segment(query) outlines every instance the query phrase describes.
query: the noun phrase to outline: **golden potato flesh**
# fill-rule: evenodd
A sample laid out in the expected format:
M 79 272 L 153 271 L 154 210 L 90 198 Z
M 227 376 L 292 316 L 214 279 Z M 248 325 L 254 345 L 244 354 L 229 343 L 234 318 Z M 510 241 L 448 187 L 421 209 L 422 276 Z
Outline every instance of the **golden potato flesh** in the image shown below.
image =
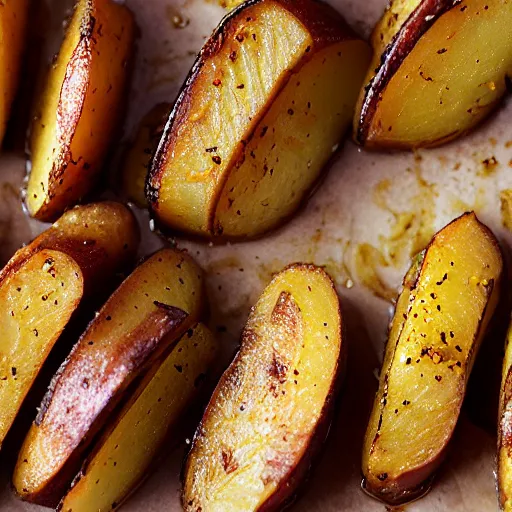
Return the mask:
M 503 266 L 501 253 L 494 235 L 471 213 L 458 218 L 438 233 L 417 260 L 404 280 L 404 290 L 399 298 L 387 345 L 377 393 L 364 444 L 362 465 L 365 490 L 390 505 L 398 505 L 418 497 L 428 490 L 433 474 L 441 462 L 458 420 L 469 376 L 483 336 L 498 302 Z
M 119 403 L 126 388 L 185 332 L 200 319 L 203 307 L 202 274 L 196 264 L 184 253 L 170 248 L 158 252 L 134 271 L 110 298 L 87 329 L 54 379 L 41 406 L 40 412 L 26 438 L 19 456 L 13 479 L 16 492 L 25 500 L 48 506 L 56 506 L 68 488 L 83 461 L 84 452 Z
M 122 192 L 128 199 L 135 202 L 139 207 L 143 208 L 147 207 L 144 189 L 152 154 L 155 152 L 159 141 L 162 135 L 167 117 L 172 106 L 166 103 L 157 104 L 142 120 L 135 140 L 132 145 L 125 154 L 122 173 Z
M 500 398 L 500 406 L 498 432 L 498 464 L 497 479 L 500 503 L 501 509 L 510 512 L 512 511 L 512 342 L 512 323 L 507 336 L 507 345 L 503 365 L 502 380 Z
M 9 0 L 0 3 L 0 146 L 1 146 L 10 112 L 11 106 L 16 93 L 25 38 L 25 33 L 28 14 L 29 0 Z
M 295 211 L 317 180 L 350 123 L 355 103 L 370 57 L 369 46 L 353 34 L 336 11 L 326 5 L 310 0 L 261 0 L 246 3 L 233 11 L 223 22 L 203 48 L 170 115 L 164 134 L 152 163 L 146 186 L 146 195 L 153 213 L 162 226 L 208 237 L 242 238 L 259 235 L 276 226 Z
M 198 394 L 202 384 L 211 367 L 217 351 L 215 338 L 201 323 L 185 334 L 168 357 L 148 375 L 120 414 L 114 425 L 109 428 L 95 447 L 93 453 L 86 461 L 72 488 L 62 501 L 59 508 L 63 512 L 105 512 L 117 509 L 127 497 L 148 475 L 150 470 L 166 451 L 164 445 L 176 443 L 177 427 Z
M 36 110 L 30 138 L 31 160 L 31 170 L 26 195 L 26 202 L 29 214 L 41 220 L 51 221 L 89 192 L 95 182 L 119 123 L 124 101 L 129 71 L 128 63 L 133 51 L 134 21 L 130 12 L 127 8 L 111 0 L 79 0 L 72 18 L 55 65 L 50 72 L 45 89 Z
M 0 446 L 4 440 L 37 376 L 67 323 L 83 301 L 85 294 L 90 297 L 99 291 L 103 291 L 115 272 L 122 271 L 136 251 L 138 234 L 134 218 L 124 206 L 113 203 L 100 203 L 75 209 L 67 213 L 52 227 L 27 246 L 19 250 L 0 273 L 0 396 Z
M 221 379 L 199 425 L 186 464 L 184 477 L 183 506 L 186 511 L 224 512 L 229 511 L 281 510 L 283 505 L 292 498 L 309 467 L 317 445 L 322 443 L 329 425 L 332 400 L 341 368 L 342 328 L 338 297 L 331 281 L 324 271 L 316 267 L 297 264 L 278 274 L 268 286 L 252 311 L 243 334 L 240 351 Z
M 358 142 L 368 147 L 387 147 L 406 148 L 437 145 L 455 138 L 468 131 L 481 121 L 494 109 L 509 87 L 512 70 L 512 34 L 509 28 L 512 23 L 512 3 L 504 0 L 464 0 L 460 2 L 423 0 L 394 3 L 376 28 L 373 38 L 375 55 L 367 80 L 368 86 L 362 91 L 355 121 L 355 135 Z M 394 4 L 399 6 L 401 24 L 395 21 Z

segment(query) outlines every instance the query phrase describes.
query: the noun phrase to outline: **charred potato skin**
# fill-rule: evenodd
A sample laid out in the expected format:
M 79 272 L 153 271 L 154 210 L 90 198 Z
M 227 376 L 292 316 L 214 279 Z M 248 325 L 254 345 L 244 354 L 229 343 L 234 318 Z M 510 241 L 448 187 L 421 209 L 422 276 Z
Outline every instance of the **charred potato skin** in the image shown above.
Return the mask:
M 37 105 L 29 136 L 33 164 L 25 194 L 25 203 L 31 216 L 46 222 L 52 222 L 69 207 L 73 206 L 89 193 L 96 184 L 111 142 L 119 131 L 118 124 L 128 95 L 127 84 L 131 76 L 132 62 L 130 57 L 135 41 L 135 22 L 131 11 L 123 5 L 97 0 L 78 0 L 75 10 L 83 9 L 77 44 L 67 62 L 59 62 L 61 55 L 57 60 L 58 66 L 65 66 L 65 75 L 61 85 L 57 104 L 55 137 L 52 141 L 55 152 L 47 162 L 42 163 L 34 153 L 44 151 L 41 140 L 47 127 L 43 123 L 44 109 L 52 108 L 50 86 L 56 87 L 50 76 L 41 103 Z M 106 50 L 105 43 L 109 40 L 118 42 L 117 55 L 119 63 L 110 54 L 110 63 L 103 62 L 102 52 Z M 108 30 L 102 25 L 117 16 L 121 26 L 120 34 L 113 33 L 103 34 Z M 48 173 L 46 190 L 44 182 L 40 188 L 33 175 L 36 163 L 43 172 Z M 105 91 L 100 90 L 101 85 L 106 79 L 110 79 L 109 89 Z M 110 106 L 107 118 L 101 119 L 102 110 Z M 108 65 L 116 72 L 109 76 L 105 69 Z M 39 196 L 44 196 L 44 201 L 38 204 L 39 200 L 32 204 Z M 90 140 L 95 140 L 94 149 Z M 105 103 L 108 97 L 111 103 Z M 85 126 L 90 122 L 92 126 Z
M 382 54 L 379 67 L 375 70 L 375 74 L 362 92 L 360 112 L 356 119 L 355 141 L 364 146 L 367 137 L 371 122 L 379 103 L 382 93 L 404 60 L 414 47 L 424 33 L 445 13 L 449 10 L 456 7 L 458 3 L 451 0 L 423 0 L 395 35 Z M 441 144 L 443 140 L 436 143 Z
M 331 383 L 330 389 L 326 397 L 321 414 L 308 442 L 308 446 L 299 461 L 283 480 L 272 495 L 257 508 L 258 512 L 277 512 L 293 504 L 301 494 L 300 486 L 306 481 L 319 457 L 327 439 L 344 380 L 347 360 L 347 352 L 345 340 L 345 325 L 342 319 L 342 308 L 338 299 L 337 319 L 340 324 L 340 331 L 341 347 Z M 202 419 L 197 428 L 182 468 L 181 478 L 182 482 L 182 491 L 181 498 L 183 509 L 188 512 L 198 512 L 190 501 L 190 496 L 187 496 L 187 474 L 190 470 L 194 447 L 200 438 L 204 435 L 206 423 L 211 412 L 212 405 L 222 391 L 223 383 L 230 381 L 232 376 L 237 372 L 237 367 L 243 354 L 244 338 L 252 336 L 245 327 L 242 337 L 241 346 L 234 358 L 217 385 L 206 408 Z M 331 279 L 322 269 L 311 264 L 295 263 L 286 267 L 282 272 L 297 270 L 306 270 L 310 272 L 321 273 L 329 280 L 332 292 L 337 296 L 337 292 Z M 255 309 L 255 305 L 251 310 L 251 315 Z
M 218 200 L 229 177 L 231 165 L 237 161 L 245 150 L 242 143 L 231 159 L 227 171 L 220 177 L 214 196 L 210 199 L 208 209 L 208 232 L 200 233 L 181 227 L 170 226 L 160 217 L 159 208 L 160 188 L 168 157 L 179 135 L 180 126 L 187 117 L 190 110 L 192 89 L 205 63 L 219 52 L 225 42 L 237 31 L 237 21 L 254 6 L 265 3 L 275 3 L 285 8 L 303 24 L 310 33 L 315 48 L 315 52 L 307 52 L 295 68 L 289 71 L 297 72 L 311 59 L 313 54 L 332 44 L 358 38 L 340 14 L 322 1 L 316 0 L 249 0 L 236 5 L 224 18 L 201 50 L 186 79 L 169 114 L 161 139 L 150 163 L 145 185 L 145 193 L 151 216 L 162 233 L 172 236 L 177 231 L 186 231 L 194 238 L 210 238 L 221 243 L 246 238 L 238 236 L 226 236 L 213 225 Z M 268 98 L 267 108 L 252 120 L 248 141 L 252 138 L 259 122 L 263 118 L 271 103 L 287 85 L 289 76 L 274 89 L 272 97 Z M 303 199 L 302 203 L 306 202 L 322 178 L 322 172 Z M 295 213 L 282 217 L 281 224 L 286 222 Z M 249 237 L 258 239 L 266 233 Z M 330 165 L 326 164 L 324 171 Z M 315 22 L 311 23 L 312 18 Z
M 190 256 L 184 252 L 172 249 L 162 249 L 149 258 L 132 273 L 114 293 L 88 327 L 54 377 L 42 402 L 38 414 L 21 450 L 13 479 L 14 490 L 23 500 L 50 507 L 56 507 L 80 468 L 85 452 L 129 393 L 132 385 L 136 385 L 138 379 L 144 376 L 154 362 L 168 353 L 187 329 L 194 325 L 204 314 L 202 273 Z M 144 292 L 146 286 L 153 286 L 158 267 L 168 275 L 181 276 L 177 283 L 162 283 L 163 294 L 172 300 L 179 296 L 183 283 L 181 277 L 190 278 L 189 285 L 193 294 L 182 299 L 189 311 L 158 301 Z M 138 319 L 136 324 L 124 329 L 119 337 L 110 342 L 105 330 L 116 314 L 125 320 L 132 313 L 126 309 L 131 297 L 141 306 L 142 296 L 147 297 L 144 316 Z M 34 456 L 41 443 L 45 446 L 45 454 L 53 449 L 52 466 L 41 469 L 41 461 Z M 71 392 L 74 396 L 73 405 L 66 401 Z M 24 488 L 24 481 L 30 481 L 30 489 Z M 99 360 L 108 362 L 103 369 Z M 70 421 L 74 428 L 65 430 Z M 175 265 L 179 270 L 172 270 Z
M 385 368 L 387 356 L 390 349 L 394 352 L 390 345 L 393 340 L 398 345 L 403 327 L 407 319 L 398 318 L 396 313 L 404 311 L 400 307 L 402 299 L 404 307 L 420 283 L 421 276 L 426 264 L 426 255 L 429 250 L 436 242 L 437 238 L 444 230 L 449 228 L 461 219 L 470 216 L 474 216 L 479 227 L 486 235 L 500 259 L 501 267 L 501 272 L 497 280 L 490 281 L 486 291 L 487 300 L 478 322 L 478 326 L 473 338 L 473 343 L 470 351 L 467 356 L 468 366 L 466 370 L 466 386 L 474 363 L 484 335 L 493 319 L 488 317 L 489 311 L 494 312 L 499 302 L 505 279 L 503 268 L 503 252 L 493 232 L 484 224 L 479 221 L 473 213 L 469 212 L 455 219 L 435 235 L 425 250 L 417 255 L 404 279 L 402 291 L 398 299 L 394 317 L 390 327 L 390 334 L 396 324 L 398 326 L 397 337 L 393 339 L 389 337 L 386 344 L 384 360 L 381 372 L 386 370 L 385 381 L 387 387 L 388 377 L 391 367 L 391 363 Z M 367 469 L 363 463 L 361 488 L 366 494 L 390 507 L 399 507 L 417 500 L 426 495 L 430 490 L 435 477 L 435 473 L 444 461 L 457 424 L 456 421 L 449 436 L 448 441 L 437 456 L 422 466 L 404 473 L 398 478 L 390 482 L 387 475 L 382 479 L 374 476 L 371 483 L 366 473 Z M 372 412 L 372 418 L 377 406 L 387 399 L 387 389 L 381 393 L 382 381 L 381 377 Z M 383 417 L 383 409 L 380 408 L 379 426 L 372 442 L 372 446 L 380 436 L 380 427 Z M 461 408 L 466 389 L 462 383 L 458 390 Z M 369 427 L 366 434 L 365 449 L 368 443 Z

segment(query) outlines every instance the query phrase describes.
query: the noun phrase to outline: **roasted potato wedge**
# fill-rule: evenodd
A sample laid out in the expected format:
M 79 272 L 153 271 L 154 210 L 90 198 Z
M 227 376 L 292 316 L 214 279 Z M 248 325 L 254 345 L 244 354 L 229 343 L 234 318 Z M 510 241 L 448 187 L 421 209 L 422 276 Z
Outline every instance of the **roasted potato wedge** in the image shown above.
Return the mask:
M 510 86 L 512 71 L 512 36 L 509 29 L 512 23 L 512 4 L 505 0 L 393 0 L 375 30 L 373 36 L 374 58 L 366 80 L 367 84 L 361 93 L 355 119 L 355 138 L 363 146 L 373 148 L 412 148 L 438 145 L 460 136 L 481 122 L 495 107 Z
M 202 273 L 190 257 L 183 252 L 172 249 L 164 249 L 155 254 L 132 273 L 109 299 L 89 326 L 55 377 L 40 408 L 40 412 L 26 438 L 19 456 L 13 479 L 16 492 L 25 500 L 48 506 L 56 506 L 79 471 L 86 450 L 120 403 L 128 386 L 145 371 L 190 328 L 198 322 L 203 310 L 203 296 Z
M 86 295 L 98 292 L 116 271 L 123 270 L 127 263 L 134 257 L 138 243 L 138 230 L 134 217 L 126 207 L 116 203 L 99 203 L 70 210 L 57 223 L 26 247 L 19 250 L 0 273 L 0 391 L 0 445 L 4 440 L 30 389 L 60 335 Z
M 375 497 L 393 506 L 415 499 L 428 491 L 433 474 L 442 461 L 458 420 L 469 376 L 483 336 L 498 303 L 503 267 L 501 251 L 493 234 L 477 218 L 472 212 L 458 218 L 435 235 L 427 249 L 417 257 L 404 281 L 402 293 L 399 297 L 386 348 L 379 386 L 364 443 L 362 468 L 364 477 L 363 488 Z
M 339 14 L 326 4 L 310 0 L 258 0 L 244 3 L 226 17 L 203 48 L 169 117 L 164 133 L 152 162 L 146 185 L 146 195 L 154 216 L 161 226 L 198 235 L 231 239 L 257 236 L 274 227 L 293 214 L 315 183 L 346 131 L 370 57 L 370 48 L 349 29 Z
M 29 0 L 16 0 L 0 3 L 0 146 L 1 146 L 10 112 L 11 106 L 17 90 L 25 38 L 26 27 L 28 15 Z
M 145 196 L 145 182 L 152 156 L 156 150 L 164 129 L 168 115 L 173 105 L 166 103 L 161 103 L 152 108 L 141 121 L 137 135 L 133 144 L 127 151 L 125 155 L 122 174 L 122 192 L 128 199 L 135 202 L 139 207 L 143 208 L 147 207 L 147 202 Z
M 332 282 L 324 271 L 311 265 L 296 264 L 276 275 L 252 310 L 243 334 L 240 351 L 221 379 L 198 427 L 186 464 L 184 477 L 183 506 L 186 511 L 229 511 L 281 510 L 283 505 L 292 499 L 308 469 L 317 447 L 326 438 L 332 405 L 342 367 L 342 323 L 338 298 Z
M 130 66 L 126 65 L 133 53 L 134 23 L 132 15 L 126 7 L 111 0 L 79 0 L 77 4 L 55 65 L 50 72 L 45 89 L 36 108 L 30 137 L 31 169 L 26 195 L 26 204 L 30 215 L 44 221 L 52 221 L 66 209 L 77 202 L 90 191 L 95 182 L 118 125 L 124 101 Z
M 184 335 L 163 363 L 148 374 L 115 422 L 102 437 L 85 463 L 72 488 L 58 507 L 64 512 L 87 512 L 92 511 L 105 512 L 117 509 L 133 491 L 149 474 L 148 470 L 166 453 L 165 444 L 174 444 L 177 439 L 172 439 L 180 430 L 178 425 L 198 394 L 206 376 L 210 372 L 217 350 L 215 339 L 204 325 L 199 324 Z

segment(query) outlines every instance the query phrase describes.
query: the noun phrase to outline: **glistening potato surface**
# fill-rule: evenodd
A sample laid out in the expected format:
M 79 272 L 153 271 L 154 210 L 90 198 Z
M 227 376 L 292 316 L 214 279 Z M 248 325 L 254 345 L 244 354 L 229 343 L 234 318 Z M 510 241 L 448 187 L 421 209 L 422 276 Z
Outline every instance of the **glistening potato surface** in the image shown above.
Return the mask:
M 457 2 L 450 0 L 393 1 L 375 30 L 373 36 L 374 58 L 366 80 L 367 85 L 361 93 L 355 120 L 355 137 L 363 146 L 377 148 L 406 148 L 438 145 L 458 137 L 474 127 L 493 111 L 507 90 L 512 72 L 512 35 L 509 29 L 512 22 L 512 4 L 507 0 L 476 0 Z
M 40 220 L 51 221 L 89 192 L 95 183 L 120 120 L 130 66 L 128 64 L 133 52 L 134 22 L 132 15 L 126 7 L 111 0 L 79 0 L 69 26 L 55 65 L 50 71 L 45 89 L 36 107 L 30 138 L 31 169 L 26 196 L 26 202 L 29 213 Z
M 169 356 L 160 364 L 155 364 L 119 415 L 118 419 L 109 427 L 95 447 L 93 453 L 86 461 L 72 488 L 62 501 L 59 507 L 64 512 L 87 512 L 91 510 L 103 512 L 117 509 L 124 501 L 149 474 L 165 453 L 180 440 L 180 426 L 201 390 L 206 377 L 210 372 L 218 349 L 214 336 L 204 325 L 198 324 L 187 332 L 176 345 Z
M 349 125 L 360 86 L 370 58 L 370 48 L 354 35 L 337 12 L 325 4 L 310 0 L 260 0 L 243 4 L 227 16 L 201 51 L 170 116 L 147 180 L 146 193 L 153 214 L 163 227 L 209 237 L 240 238 L 257 236 L 277 226 L 294 213 L 316 182 Z
M 83 298 L 103 290 L 116 272 L 122 271 L 134 256 L 138 243 L 138 228 L 132 215 L 126 207 L 117 203 L 105 202 L 77 208 L 68 212 L 55 224 L 31 243 L 17 252 L 0 273 L 0 343 L 2 348 L 0 358 L 0 445 L 4 440 L 29 391 L 52 349 L 73 314 L 79 306 Z
M 201 271 L 189 256 L 177 250 L 164 249 L 154 255 L 135 270 L 122 284 L 101 309 L 56 375 L 41 406 L 40 412 L 26 438 L 19 456 L 13 479 L 14 488 L 23 499 L 47 506 L 56 506 L 79 470 L 86 450 L 95 436 L 105 425 L 115 407 L 120 403 L 127 387 L 159 357 L 177 341 L 181 335 L 200 319 L 204 304 Z
M 324 271 L 314 266 L 296 264 L 276 275 L 252 310 L 243 334 L 240 351 L 219 382 L 198 428 L 186 463 L 182 501 L 185 510 L 191 512 L 205 511 L 218 512 L 224 511 L 279 510 L 292 498 L 308 470 L 317 449 L 324 440 L 329 423 L 333 397 L 341 369 L 342 325 L 337 294 L 330 279 Z
M 501 252 L 494 235 L 471 213 L 458 218 L 438 233 L 424 252 L 416 260 L 404 281 L 404 290 L 399 297 L 388 340 L 377 393 L 364 444 L 362 466 L 365 488 L 370 493 L 390 505 L 399 505 L 419 496 L 428 490 L 433 474 L 442 461 L 458 420 L 469 376 L 482 339 L 498 302 L 503 268 Z

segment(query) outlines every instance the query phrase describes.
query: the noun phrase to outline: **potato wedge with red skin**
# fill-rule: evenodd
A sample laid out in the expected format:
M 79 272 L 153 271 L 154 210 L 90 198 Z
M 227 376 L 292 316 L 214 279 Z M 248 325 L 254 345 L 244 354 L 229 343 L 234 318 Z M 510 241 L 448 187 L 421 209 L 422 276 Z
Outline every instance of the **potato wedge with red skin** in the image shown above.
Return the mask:
M 66 209 L 75 204 L 90 191 L 95 184 L 120 121 L 126 93 L 130 69 L 128 63 L 133 53 L 135 26 L 133 17 L 127 7 L 111 0 L 78 0 L 76 7 L 54 67 L 50 70 L 45 89 L 36 108 L 30 137 L 31 167 L 26 195 L 26 204 L 30 215 L 44 221 L 53 221 Z
M 471 371 L 481 343 L 499 300 L 503 274 L 503 259 L 497 240 L 488 228 L 479 222 L 473 212 L 460 217 L 437 233 L 425 251 L 417 257 L 404 281 L 403 291 L 398 300 L 386 348 L 379 386 L 364 442 L 362 468 L 364 478 L 363 488 L 370 494 L 391 506 L 398 506 L 420 497 L 428 491 L 435 472 L 442 462 L 457 424 Z
M 132 213 L 124 206 L 118 203 L 106 202 L 77 208 L 68 212 L 56 223 L 27 246 L 19 250 L 0 273 L 0 343 L 2 347 L 0 358 L 0 400 L 3 405 L 0 409 L 0 445 L 4 440 L 25 399 L 64 328 L 86 299 L 103 292 L 116 273 L 125 270 L 135 257 L 139 239 L 138 227 Z
M 203 392 L 218 352 L 218 346 L 212 333 L 202 324 L 198 324 L 183 335 L 171 352 L 161 363 L 156 363 L 119 414 L 114 423 L 109 426 L 95 446 L 93 452 L 84 463 L 70 490 L 60 503 L 59 510 L 66 512 L 87 512 L 91 510 L 102 512 L 114 510 L 121 506 L 131 493 L 150 475 L 152 470 L 165 454 L 182 439 L 180 425 Z
M 240 239 L 258 236 L 276 227 L 292 215 L 308 196 L 350 125 L 358 93 L 370 59 L 370 47 L 355 35 L 336 11 L 324 3 L 313 0 L 253 0 L 240 5 L 225 18 L 201 51 L 170 114 L 164 133 L 152 162 L 146 185 L 146 196 L 152 212 L 160 227 L 215 239 Z
M 243 333 L 240 350 L 218 384 L 197 430 L 185 467 L 182 503 L 186 512 L 255 511 L 278 511 L 293 498 L 310 467 L 312 459 L 327 433 L 333 401 L 342 368 L 342 322 L 338 297 L 331 280 L 323 270 L 312 265 L 296 264 L 277 274 L 265 290 L 252 310 Z
M 18 0 L 14 1 L 2 2 L 0 5 L 0 147 L 1 147 L 8 119 L 9 119 L 11 108 L 17 89 L 24 46 L 29 6 L 29 0 Z
M 186 253 L 172 249 L 163 249 L 139 266 L 121 285 L 101 309 L 73 349 L 70 355 L 55 376 L 20 452 L 13 479 L 17 494 L 25 500 L 42 505 L 56 507 L 80 468 L 88 447 L 110 418 L 114 410 L 122 401 L 128 386 L 174 345 L 184 332 L 197 323 L 202 314 L 204 305 L 202 272 Z
M 410 148 L 436 146 L 459 137 L 476 126 L 495 109 L 509 87 L 512 70 L 512 37 L 509 28 L 512 23 L 512 5 L 506 0 L 393 0 L 373 33 L 374 59 L 366 79 L 366 87 L 362 90 L 355 119 L 355 139 L 362 145 L 369 148 Z

